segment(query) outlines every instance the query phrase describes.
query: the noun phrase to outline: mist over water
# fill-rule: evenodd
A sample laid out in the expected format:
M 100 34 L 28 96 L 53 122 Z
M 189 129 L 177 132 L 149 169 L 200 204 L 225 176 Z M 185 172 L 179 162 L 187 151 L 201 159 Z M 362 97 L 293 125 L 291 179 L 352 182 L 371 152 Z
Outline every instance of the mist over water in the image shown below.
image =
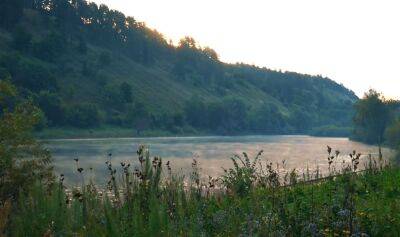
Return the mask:
M 191 166 L 193 158 L 197 159 L 203 176 L 217 176 L 223 174 L 223 168 L 230 168 L 232 164 L 230 158 L 235 154 L 248 153 L 250 157 L 254 157 L 260 150 L 264 151 L 261 159 L 264 164 L 268 161 L 273 163 L 281 169 L 290 170 L 295 169 L 301 173 L 307 169 L 314 170 L 318 167 L 322 172 L 326 172 L 328 167 L 326 146 L 331 146 L 334 150 L 339 150 L 341 153 L 336 161 L 336 166 L 339 170 L 343 160 L 349 162 L 348 154 L 355 150 L 362 154 L 360 166 L 362 170 L 366 157 L 370 154 L 377 157 L 378 151 L 377 147 L 354 142 L 346 138 L 327 138 L 304 136 L 221 136 L 199 137 L 174 137 L 152 138 L 118 138 L 96 139 L 66 139 L 48 140 L 44 142 L 52 153 L 54 165 L 57 174 L 65 174 L 67 184 L 77 184 L 81 181 L 77 173 L 74 158 L 79 158 L 79 166 L 83 168 L 85 180 L 92 179 L 100 184 L 104 184 L 109 177 L 105 162 L 109 159 L 107 154 L 112 153 L 111 160 L 118 173 L 122 173 L 120 162 L 131 163 L 134 167 L 139 164 L 136 152 L 139 145 L 148 145 L 151 157 L 160 155 L 163 159 L 163 165 L 170 160 L 173 171 L 182 174 L 189 174 L 192 170 Z M 388 158 L 391 154 L 390 149 L 383 149 L 384 157 Z M 285 160 L 285 168 L 281 163 Z

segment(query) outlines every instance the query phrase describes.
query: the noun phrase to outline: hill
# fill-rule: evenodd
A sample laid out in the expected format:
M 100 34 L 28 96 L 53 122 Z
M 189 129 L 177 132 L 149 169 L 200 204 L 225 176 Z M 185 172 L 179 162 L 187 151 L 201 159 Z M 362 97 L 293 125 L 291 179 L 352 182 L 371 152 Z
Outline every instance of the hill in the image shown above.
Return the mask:
M 103 5 L 98 6 L 83 0 L 4 0 L 0 4 L 0 79 L 9 78 L 19 89 L 23 96 L 31 98 L 42 109 L 45 119 L 40 129 L 59 128 L 95 129 L 105 127 L 134 129 L 136 136 L 150 130 L 167 132 L 173 134 L 271 134 L 304 133 L 331 135 L 347 135 L 353 113 L 353 104 L 358 98 L 352 91 L 327 78 L 296 73 L 276 71 L 245 64 L 228 64 L 220 61 L 216 52 L 208 47 L 200 47 L 193 38 L 185 37 L 177 47 L 168 42 L 159 32 L 149 29 L 145 24 Z

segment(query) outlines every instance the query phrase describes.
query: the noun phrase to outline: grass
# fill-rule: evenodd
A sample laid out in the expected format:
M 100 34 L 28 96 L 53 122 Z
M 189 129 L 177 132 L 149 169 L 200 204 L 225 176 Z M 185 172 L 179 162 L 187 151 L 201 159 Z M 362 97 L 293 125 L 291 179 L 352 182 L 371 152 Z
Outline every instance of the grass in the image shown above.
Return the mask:
M 82 186 L 67 190 L 63 183 L 64 176 L 49 187 L 37 182 L 29 192 L 20 194 L 18 200 L 12 209 L 3 207 L 3 212 L 9 212 L 9 225 L 6 233 L 12 236 L 398 236 L 400 228 L 400 169 L 387 164 L 381 159 L 376 160 L 371 157 L 364 168 L 359 163 L 360 154 L 352 153 L 350 163 L 343 164 L 340 171 L 332 171 L 323 177 L 318 170 L 301 174 L 293 171 L 283 174 L 274 169 L 275 165 L 270 163 L 262 164 L 258 157 L 251 159 L 245 154 L 231 158 L 234 164 L 232 169 L 226 170 L 224 176 L 217 178 L 204 178 L 199 174 L 197 160 L 192 163 L 193 171 L 189 177 L 184 177 L 173 174 L 169 163 L 163 164 L 160 157 L 150 158 L 147 148 L 142 145 L 138 151 L 138 166 L 125 163 L 118 164 L 124 171 L 118 174 L 110 158 L 106 163 L 109 173 L 109 181 L 106 189 L 100 189 L 84 174 L 88 171 L 82 169 L 76 159 L 77 174 L 82 180 Z M 338 158 L 338 154 L 328 148 L 328 163 Z

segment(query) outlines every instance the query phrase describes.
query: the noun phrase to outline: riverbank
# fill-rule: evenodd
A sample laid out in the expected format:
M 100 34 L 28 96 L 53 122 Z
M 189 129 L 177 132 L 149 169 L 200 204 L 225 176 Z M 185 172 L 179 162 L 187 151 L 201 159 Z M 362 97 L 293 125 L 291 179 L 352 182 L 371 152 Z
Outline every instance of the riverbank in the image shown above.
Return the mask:
M 175 132 L 166 131 L 162 130 L 146 130 L 139 133 L 134 129 L 128 128 L 116 127 L 108 126 L 99 127 L 88 129 L 83 129 L 70 127 L 66 128 L 47 128 L 40 131 L 34 132 L 34 136 L 39 139 L 66 139 L 89 138 L 114 138 L 137 137 L 163 137 L 186 136 L 203 136 L 208 134 L 199 132 L 192 130 L 188 129 L 184 130 L 183 129 Z
M 196 161 L 192 165 L 192 175 L 188 176 L 188 182 L 170 171 L 170 163 L 162 163 L 160 158 L 151 159 L 139 149 L 138 154 L 144 165 L 135 170 L 126 163 L 116 164 L 108 163 L 110 180 L 107 191 L 100 190 L 88 180 L 79 188 L 66 193 L 63 185 L 64 177 L 49 189 L 41 183 L 32 186 L 30 191 L 20 195 L 16 210 L 4 208 L 10 227 L 7 233 L 11 236 L 57 236 L 61 235 L 98 236 L 383 236 L 398 236 L 400 228 L 400 189 L 400 170 L 396 167 L 386 166 L 379 160 L 371 161 L 364 172 L 358 172 L 358 155 L 354 154 L 351 165 L 343 169 L 340 174 L 333 173 L 322 179 L 318 179 L 318 173 L 312 172 L 302 175 L 293 171 L 281 177 L 274 167 L 257 168 L 257 158 L 249 160 L 246 156 L 241 157 L 243 164 L 236 158 L 236 166 L 218 179 L 200 180 Z M 77 174 L 83 182 L 88 170 L 82 169 L 77 159 Z M 159 179 L 163 171 L 167 176 L 166 180 Z M 114 171 L 117 166 L 122 167 L 119 171 Z M 336 155 L 330 151 L 328 155 Z
M 138 137 L 170 137 L 207 136 L 240 136 L 263 135 L 307 135 L 317 137 L 349 137 L 350 135 L 351 128 L 340 128 L 329 126 L 319 127 L 311 130 L 307 133 L 292 133 L 270 134 L 245 133 L 227 134 L 218 134 L 211 131 L 199 131 L 189 127 L 177 129 L 175 131 L 157 130 L 146 130 L 139 133 L 136 129 L 111 126 L 104 126 L 90 129 L 84 129 L 72 127 L 48 128 L 34 132 L 35 137 L 39 139 L 56 139 L 99 138 L 115 138 Z

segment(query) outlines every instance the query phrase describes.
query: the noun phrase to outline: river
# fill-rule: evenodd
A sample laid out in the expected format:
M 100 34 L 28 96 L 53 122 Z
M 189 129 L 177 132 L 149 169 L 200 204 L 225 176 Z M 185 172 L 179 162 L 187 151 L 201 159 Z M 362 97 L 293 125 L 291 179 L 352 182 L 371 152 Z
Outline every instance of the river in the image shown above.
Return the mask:
M 143 138 L 117 138 L 95 139 L 62 139 L 46 140 L 45 145 L 52 152 L 54 165 L 56 173 L 65 175 L 67 183 L 77 184 L 80 180 L 74 158 L 78 158 L 80 167 L 84 168 L 84 176 L 86 180 L 92 179 L 101 184 L 105 183 L 108 178 L 108 174 L 105 162 L 109 159 L 108 154 L 112 153 L 111 160 L 115 168 L 122 170 L 120 162 L 131 163 L 133 167 L 138 164 L 136 152 L 139 145 L 143 144 L 149 147 L 151 156 L 162 156 L 164 165 L 168 159 L 175 173 L 188 174 L 191 170 L 191 165 L 194 157 L 198 162 L 201 174 L 205 176 L 217 176 L 223 174 L 223 168 L 230 168 L 232 164 L 229 158 L 234 154 L 248 153 L 251 158 L 261 150 L 264 151 L 261 157 L 262 162 L 272 162 L 274 166 L 288 170 L 295 168 L 300 173 L 307 169 L 314 170 L 318 167 L 323 171 L 327 171 L 327 145 L 331 146 L 333 151 L 337 150 L 341 152 L 338 159 L 334 162 L 341 165 L 342 160 L 349 161 L 348 154 L 355 150 L 363 155 L 362 160 L 370 154 L 376 157 L 378 152 L 377 147 L 367 145 L 352 141 L 346 138 L 327 138 L 291 135 L 275 135 L 273 136 L 220 136 L 198 137 L 165 137 Z M 390 150 L 384 149 L 385 158 L 391 155 Z M 283 166 L 282 160 L 286 160 Z

